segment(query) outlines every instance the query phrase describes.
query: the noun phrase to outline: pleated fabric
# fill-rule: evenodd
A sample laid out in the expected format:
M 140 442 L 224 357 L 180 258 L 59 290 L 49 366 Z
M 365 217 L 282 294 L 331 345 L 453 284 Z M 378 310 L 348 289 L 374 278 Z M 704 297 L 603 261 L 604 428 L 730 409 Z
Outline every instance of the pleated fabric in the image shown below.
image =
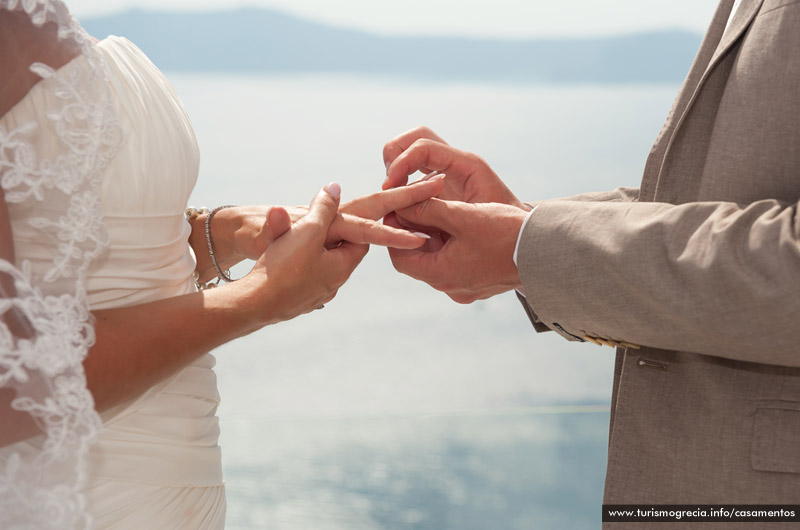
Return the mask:
M 158 530 L 167 529 L 216 530 L 224 528 L 226 510 L 224 486 L 200 487 L 182 487 L 160 486 L 131 482 L 103 480 L 94 482 L 88 494 L 96 529 L 111 530 Z

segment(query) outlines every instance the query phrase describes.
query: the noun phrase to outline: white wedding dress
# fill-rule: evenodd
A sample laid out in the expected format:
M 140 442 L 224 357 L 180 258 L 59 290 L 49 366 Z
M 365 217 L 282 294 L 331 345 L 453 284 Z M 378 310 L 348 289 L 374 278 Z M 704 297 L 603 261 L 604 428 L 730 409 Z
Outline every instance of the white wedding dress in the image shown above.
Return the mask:
M 182 215 L 198 174 L 199 154 L 189 117 L 170 84 L 138 48 L 124 38 L 110 37 L 98 44 L 99 53 L 104 56 L 114 109 L 127 136 L 103 170 L 100 195 L 110 242 L 90 266 L 86 283 L 91 309 L 104 309 L 139 304 L 195 291 L 192 275 L 195 265 L 188 243 L 190 228 Z M 225 503 L 216 411 L 219 402 L 212 355 L 207 354 L 129 403 L 103 413 L 103 430 L 89 452 L 88 510 L 97 529 L 218 529 L 224 527 Z M 33 230 L 25 220 L 35 216 L 31 209 L 49 209 L 46 202 L 29 201 L 8 204 L 18 262 L 28 260 L 34 269 L 52 267 L 52 245 L 59 245 L 59 240 L 43 238 L 41 231 Z M 57 91 L 46 78 L 33 87 L 23 100 L 0 119 L 0 124 L 10 131 L 30 120 L 46 124 L 45 110 Z M 36 137 L 36 151 L 46 154 L 52 140 L 45 127 Z M 58 71 L 68 75 L 71 68 L 78 69 L 86 58 L 80 55 Z

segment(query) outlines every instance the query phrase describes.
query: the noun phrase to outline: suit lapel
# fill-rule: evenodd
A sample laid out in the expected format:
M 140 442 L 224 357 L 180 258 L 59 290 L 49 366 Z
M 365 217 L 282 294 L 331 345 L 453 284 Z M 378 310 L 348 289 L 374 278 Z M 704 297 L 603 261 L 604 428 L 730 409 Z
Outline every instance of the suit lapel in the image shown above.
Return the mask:
M 735 0 L 721 0 L 718 5 L 685 80 L 679 90 L 663 126 L 651 149 L 646 162 L 639 197 L 640 201 L 652 201 L 655 193 L 655 186 L 666 151 L 674 132 L 710 65 L 722 38 L 724 30 Z
M 738 39 L 740 38 L 755 17 L 764 1 L 762 0 L 744 0 L 740 5 L 733 17 L 734 17 L 715 49 L 702 74 L 696 82 L 693 90 L 689 91 L 691 95 L 683 110 L 676 126 L 676 130 L 697 99 L 697 95 L 702 88 L 709 76 Z M 732 7 L 732 0 L 730 0 L 731 7 L 727 8 L 729 14 Z M 721 23 L 727 22 L 727 16 L 726 20 Z
M 764 0 L 744 0 L 734 14 L 731 22 L 712 58 L 703 77 L 703 81 L 730 49 L 738 38 L 743 34 L 758 13 Z
M 671 124 L 668 137 L 664 139 L 664 147 L 652 169 L 658 168 L 649 180 L 648 195 L 644 200 L 655 200 L 661 193 L 659 189 L 660 180 L 674 140 L 690 111 L 698 99 L 698 95 L 715 69 L 745 32 L 759 11 L 764 0 L 744 0 L 740 5 L 729 26 L 721 37 L 717 36 L 717 44 L 714 48 L 704 68 L 699 60 L 700 54 L 693 68 L 681 94 L 682 103 L 679 116 L 674 116 L 674 124 Z M 727 21 L 727 17 L 722 17 L 718 20 L 716 14 L 707 38 L 716 30 L 717 35 L 724 29 L 724 25 Z M 729 14 L 733 4 L 733 0 L 722 0 L 718 9 L 717 16 L 721 12 L 722 5 L 727 3 L 726 9 Z M 695 66 L 699 66 L 695 72 Z

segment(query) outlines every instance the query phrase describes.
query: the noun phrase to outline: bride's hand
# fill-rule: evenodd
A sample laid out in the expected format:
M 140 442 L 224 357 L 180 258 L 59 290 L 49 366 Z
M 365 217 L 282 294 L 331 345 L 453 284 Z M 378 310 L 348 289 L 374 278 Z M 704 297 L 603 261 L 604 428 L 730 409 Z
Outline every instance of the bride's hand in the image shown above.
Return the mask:
M 331 300 L 366 254 L 370 246 L 346 241 L 334 248 L 326 248 L 327 233 L 337 217 L 340 189 L 338 184 L 332 183 L 319 192 L 312 201 L 306 214 L 293 224 L 286 209 L 276 207 L 271 209 L 267 221 L 287 230 L 273 241 L 257 261 L 252 271 L 237 284 L 252 294 L 252 299 L 259 306 L 253 309 L 261 325 L 280 322 L 311 311 Z

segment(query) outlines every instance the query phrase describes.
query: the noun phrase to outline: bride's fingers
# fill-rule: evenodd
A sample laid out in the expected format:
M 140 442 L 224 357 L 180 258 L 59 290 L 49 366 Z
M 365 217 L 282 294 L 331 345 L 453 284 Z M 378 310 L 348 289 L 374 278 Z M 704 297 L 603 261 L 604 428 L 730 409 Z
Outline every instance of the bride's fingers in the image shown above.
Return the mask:
M 272 207 L 268 212 L 265 220 L 264 231 L 268 233 L 268 237 L 270 242 L 278 238 L 291 228 L 292 221 L 290 216 L 286 209 L 282 207 Z
M 449 238 L 449 234 L 441 233 L 438 229 L 430 227 L 415 226 L 406 220 L 402 225 L 397 217 L 396 213 L 392 212 L 385 217 L 383 221 L 384 225 L 400 229 L 403 229 L 414 232 L 423 233 L 429 236 L 428 240 L 415 250 L 427 252 L 434 252 L 441 249 Z M 414 250 L 412 249 L 397 249 L 400 250 Z
M 369 251 L 370 246 L 365 244 L 357 244 L 345 241 L 339 246 L 326 252 L 325 256 L 331 265 L 330 270 L 338 271 L 338 275 L 333 278 L 336 285 L 341 285 L 345 283 L 355 268 L 363 259 Z
M 390 212 L 405 208 L 436 196 L 444 188 L 444 175 L 437 175 L 429 180 L 416 182 L 412 185 L 404 186 L 364 196 L 350 201 L 341 206 L 340 212 L 374 220 L 381 219 Z
M 290 216 L 284 207 L 274 206 L 276 207 L 269 207 L 264 217 L 264 221 L 258 231 L 255 235 L 252 244 L 253 251 L 247 251 L 246 257 L 253 259 L 258 259 L 275 240 L 282 236 L 285 232 L 291 228 L 292 221 Z
M 297 229 L 305 232 L 307 229 L 310 237 L 308 242 L 312 247 L 321 248 L 326 240 L 326 235 L 329 230 L 332 223 L 338 216 L 339 201 L 341 193 L 341 188 L 338 183 L 332 182 L 319 191 L 310 204 L 308 212 L 297 224 Z
M 375 221 L 345 214 L 337 216 L 332 224 L 328 233 L 327 243 L 336 243 L 344 241 L 356 244 L 370 244 L 405 249 L 416 249 L 423 245 L 429 238 L 428 234 L 416 233 L 400 228 L 385 225 Z

